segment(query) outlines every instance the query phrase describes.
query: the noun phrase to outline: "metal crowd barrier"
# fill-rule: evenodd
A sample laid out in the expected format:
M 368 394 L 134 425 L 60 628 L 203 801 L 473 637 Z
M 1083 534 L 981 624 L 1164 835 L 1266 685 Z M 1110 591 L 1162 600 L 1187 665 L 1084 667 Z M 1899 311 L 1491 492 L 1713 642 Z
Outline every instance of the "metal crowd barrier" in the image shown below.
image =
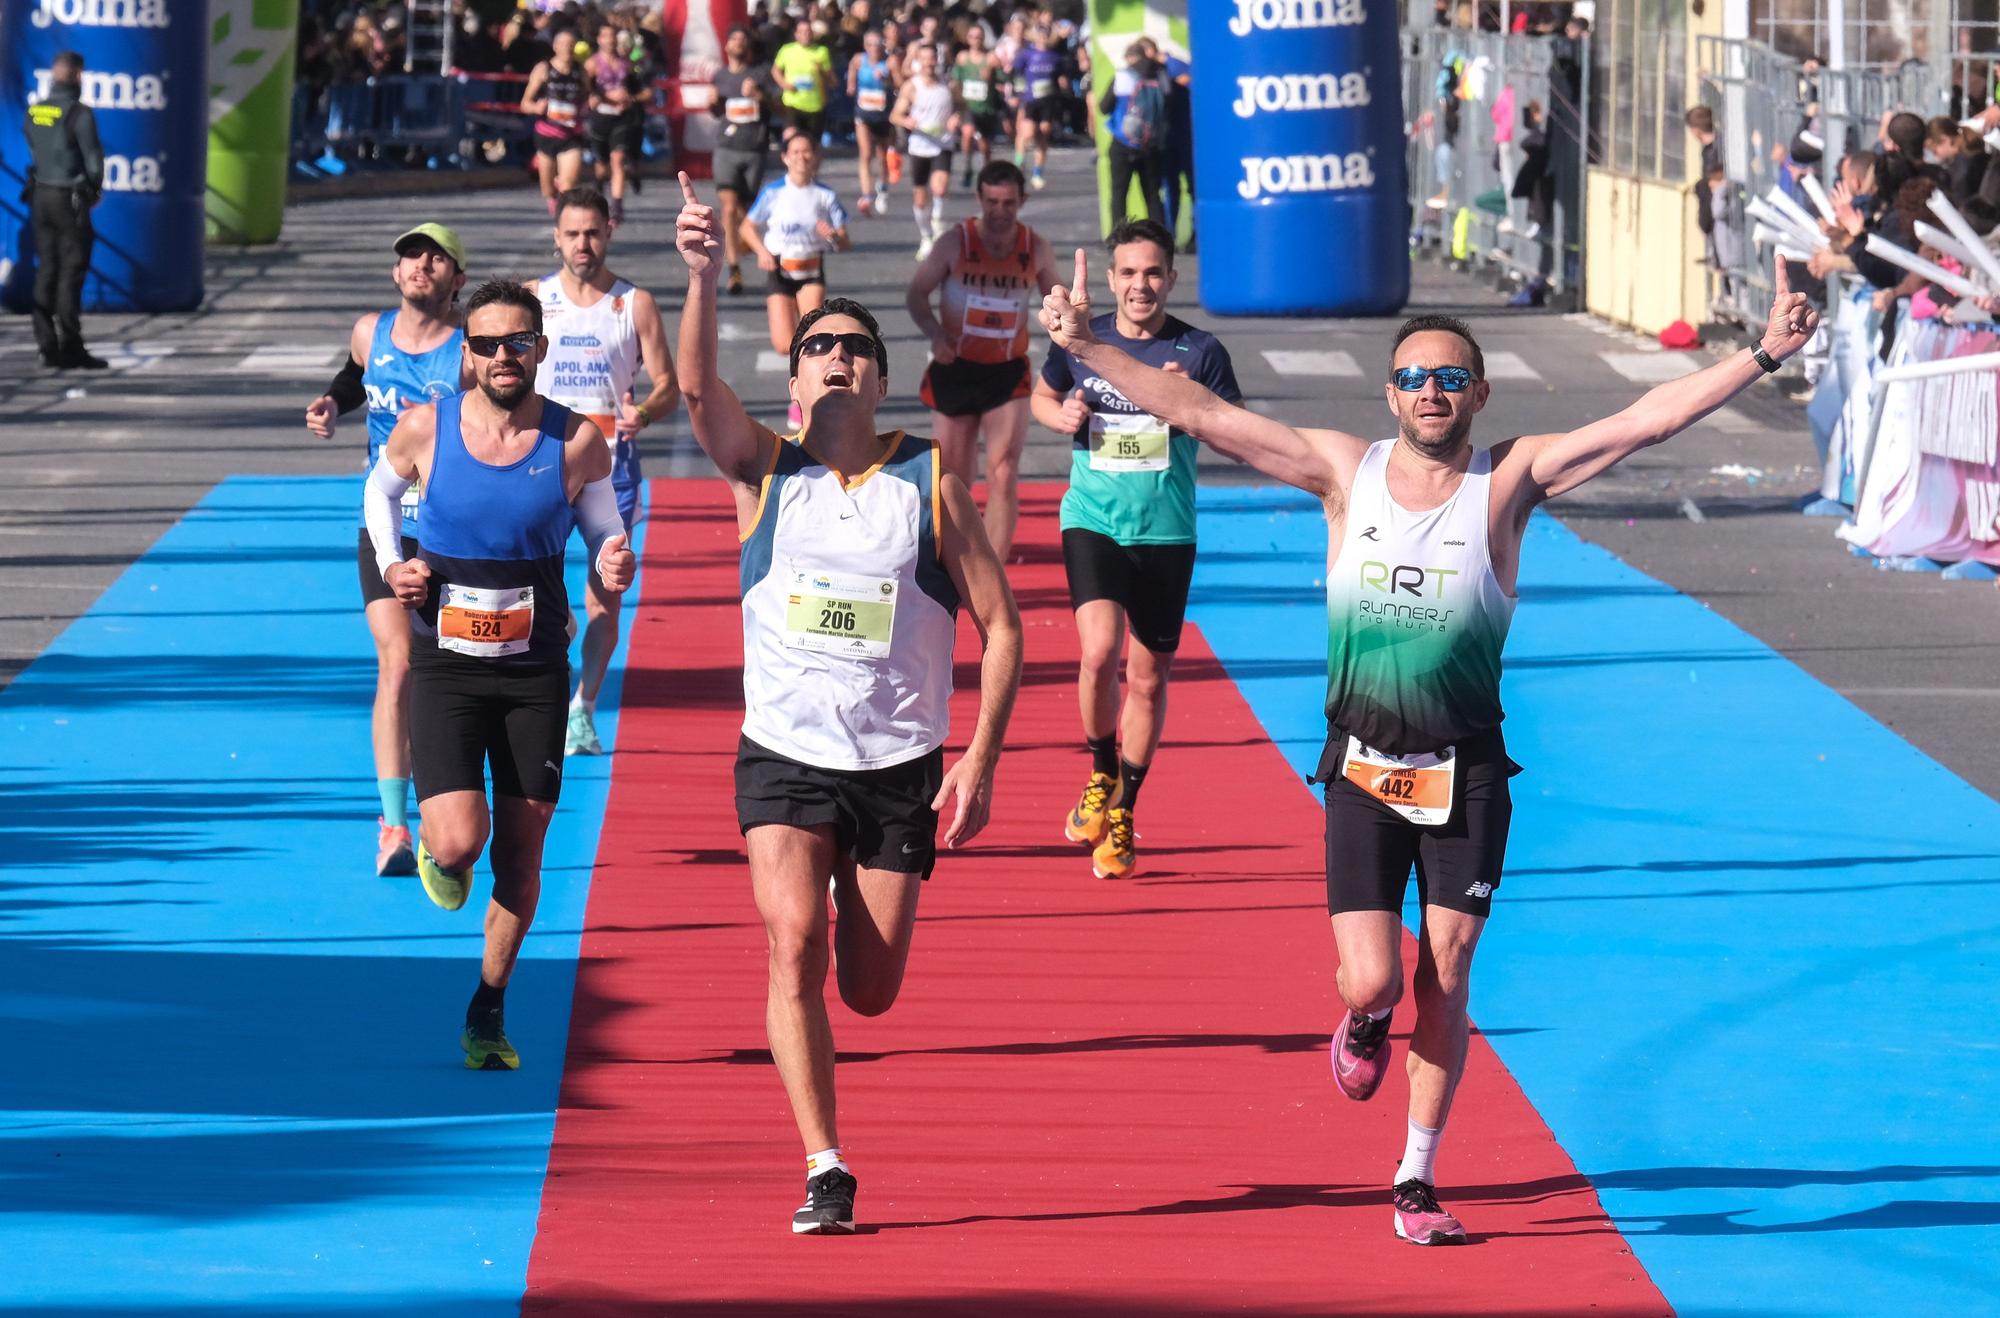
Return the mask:
M 295 165 L 338 169 L 365 155 L 418 155 L 430 168 L 479 164 L 485 144 L 501 143 L 510 151 L 524 151 L 532 137 L 533 118 L 518 108 L 527 75 L 454 71 L 445 75 L 390 75 L 328 85 L 320 105 L 304 87 L 295 94 L 292 153 Z M 656 80 L 657 98 L 648 116 L 647 141 L 652 151 L 670 151 L 678 146 L 681 121 L 686 113 L 677 79 Z
M 1429 250 L 1467 268 L 1485 270 L 1504 284 L 1537 283 L 1552 296 L 1577 291 L 1581 281 L 1581 219 L 1584 166 L 1583 105 L 1587 102 L 1588 47 L 1559 38 L 1428 27 L 1404 30 L 1402 44 L 1413 250 Z M 1531 102 L 1539 105 L 1549 144 L 1549 169 L 1555 182 L 1550 218 L 1536 225 L 1526 200 L 1511 196 L 1523 159 L 1523 111 Z M 1510 132 L 1504 142 L 1493 113 L 1511 91 Z M 1573 87 L 1560 66 L 1559 54 L 1574 52 L 1578 82 Z
M 1912 63 L 1888 70 L 1820 70 L 1809 75 L 1798 63 L 1763 44 L 1747 40 L 1697 36 L 1698 100 L 1713 110 L 1731 190 L 1716 218 L 1734 229 L 1717 251 L 1724 264 L 1709 269 L 1712 314 L 1750 325 L 1763 323 L 1772 298 L 1772 245 L 1753 241 L 1754 228 L 1742 205 L 1751 198 L 1764 197 L 1779 181 L 1789 147 L 1801 129 L 1810 127 L 1825 144 L 1816 172 L 1827 189 L 1837 180 L 1839 158 L 1849 149 L 1865 149 L 1875 143 L 1884 113 L 1905 109 L 1927 117 L 1943 111 L 1942 89 L 1927 66 Z M 1829 306 L 1839 301 L 1838 289 L 1828 289 Z

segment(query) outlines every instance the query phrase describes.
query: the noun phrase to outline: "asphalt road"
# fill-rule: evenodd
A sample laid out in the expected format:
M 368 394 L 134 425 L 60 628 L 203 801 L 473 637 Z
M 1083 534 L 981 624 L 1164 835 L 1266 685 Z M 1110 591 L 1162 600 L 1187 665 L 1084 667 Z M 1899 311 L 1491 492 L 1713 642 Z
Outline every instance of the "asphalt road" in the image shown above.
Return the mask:
M 89 340 L 117 369 L 93 375 L 40 372 L 24 321 L 0 343 L 0 445 L 11 495 L 0 515 L 0 578 L 11 603 L 0 615 L 0 682 L 11 679 L 217 481 L 231 474 L 359 474 L 366 437 L 360 414 L 351 414 L 332 443 L 310 437 L 300 415 L 336 369 L 353 319 L 392 303 L 390 239 L 419 220 L 443 219 L 465 236 L 472 276 L 542 274 L 554 265 L 539 199 L 522 188 L 297 202 L 279 245 L 207 256 L 207 305 L 192 314 L 88 317 Z M 1817 480 L 1802 408 L 1761 383 L 1711 419 L 1551 506 L 1564 522 L 1636 567 L 1690 594 L 1779 650 L 1991 796 L 2000 794 L 2000 595 L 1991 588 L 1878 570 L 1848 555 L 1828 522 L 1792 511 Z M 1627 405 L 1653 381 L 1701 364 L 1584 317 L 1506 309 L 1491 288 L 1428 264 L 1419 266 L 1411 310 L 1447 310 L 1470 318 L 1487 354 L 1495 395 L 1474 433 L 1484 440 L 1573 427 Z M 1223 337 L 1251 405 L 1286 420 L 1387 436 L 1390 424 L 1380 385 L 1393 320 L 1211 319 L 1197 305 L 1195 258 L 1186 259 L 1175 310 Z M 901 305 L 915 244 L 902 192 L 887 217 L 856 220 L 857 250 L 829 264 L 834 289 L 877 309 L 890 342 L 892 393 L 884 423 L 919 428 L 927 418 L 915 395 L 925 350 Z M 659 179 L 629 205 L 610 263 L 659 296 L 671 318 L 685 284 L 670 239 L 678 190 Z M 725 373 L 756 412 L 782 420 L 783 364 L 770 356 L 760 296 L 727 299 L 723 316 Z M 1023 218 L 1051 236 L 1060 255 L 1096 234 L 1090 156 L 1073 150 L 1051 160 L 1049 191 L 1032 197 Z M 677 419 L 645 436 L 649 475 L 704 475 L 706 463 Z M 1024 467 L 1029 477 L 1059 477 L 1067 468 L 1066 440 L 1035 428 Z M 852 163 L 834 159 L 824 178 L 851 196 Z M 1209 461 L 1203 480 L 1254 479 L 1225 461 Z M 972 212 L 961 194 L 950 213 Z

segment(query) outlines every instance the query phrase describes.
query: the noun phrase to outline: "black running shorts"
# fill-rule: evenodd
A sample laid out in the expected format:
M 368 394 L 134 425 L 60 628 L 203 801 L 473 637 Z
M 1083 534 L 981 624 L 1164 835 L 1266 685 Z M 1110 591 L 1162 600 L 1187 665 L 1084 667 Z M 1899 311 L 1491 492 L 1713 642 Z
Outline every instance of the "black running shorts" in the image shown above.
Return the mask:
M 792 276 L 781 268 L 767 272 L 767 294 L 787 296 L 796 298 L 800 291 L 810 285 L 826 285 L 825 264 L 823 259 L 818 269 L 801 278 Z
M 941 176 L 941 185 L 949 182 L 952 159 L 952 153 L 947 151 L 934 156 L 905 155 L 905 170 L 912 187 L 929 188 L 934 173 Z
M 485 791 L 489 764 L 494 795 L 556 803 L 560 794 L 570 677 L 567 664 L 509 668 L 485 660 L 426 650 L 421 641 L 413 654 L 410 736 L 417 799 L 421 801 L 447 791 Z
M 1413 866 L 1420 902 L 1483 918 L 1490 914 L 1492 895 L 1500 884 L 1511 817 L 1510 777 L 1521 770 L 1507 755 L 1501 733 L 1497 729 L 1460 741 L 1452 813 L 1444 826 L 1413 824 L 1340 775 L 1347 734 L 1331 731 L 1313 781 L 1325 783 L 1326 884 L 1329 913 L 1401 910 Z
M 767 165 L 768 157 L 765 151 L 746 151 L 719 147 L 712 153 L 711 162 L 712 177 L 717 191 L 732 191 L 746 208 L 753 203 L 762 187 Z
M 587 139 L 594 157 L 600 161 L 608 161 L 612 152 L 623 152 L 630 158 L 635 158 L 643 151 L 644 119 L 623 113 L 613 114 L 593 113 L 587 121 Z
M 358 564 L 359 579 L 364 608 L 378 600 L 395 598 L 393 591 L 382 578 L 377 566 L 373 544 L 366 528 L 359 531 Z M 405 536 L 401 540 L 404 559 L 418 557 L 418 547 L 415 539 Z
M 580 131 L 562 136 L 555 136 L 538 134 L 534 135 L 535 150 L 541 155 L 557 157 L 572 151 L 580 151 L 585 145 L 585 137 Z
M 838 850 L 860 868 L 930 876 L 935 863 L 935 836 L 938 817 L 931 805 L 943 783 L 942 748 L 901 764 L 878 770 L 834 770 L 806 764 L 771 751 L 742 735 L 735 770 L 735 788 L 740 830 L 745 834 L 760 825 L 831 826 Z
M 1124 545 L 1101 533 L 1079 528 L 1062 530 L 1062 547 L 1072 609 L 1097 600 L 1113 601 L 1124 610 L 1133 637 L 1154 653 L 1170 654 L 1179 647 L 1196 551 L 1195 543 Z
M 999 363 L 985 363 L 956 360 L 949 364 L 931 363 L 922 378 L 919 395 L 925 405 L 944 416 L 982 416 L 1015 399 L 1027 397 L 1030 389 L 1029 364 L 1026 357 Z

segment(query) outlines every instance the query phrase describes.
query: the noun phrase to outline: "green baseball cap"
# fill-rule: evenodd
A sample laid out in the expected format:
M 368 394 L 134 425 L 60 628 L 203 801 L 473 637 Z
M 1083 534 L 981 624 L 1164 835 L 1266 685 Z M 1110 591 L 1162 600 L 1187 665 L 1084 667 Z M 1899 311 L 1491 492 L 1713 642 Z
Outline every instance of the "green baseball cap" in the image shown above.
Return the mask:
M 393 245 L 393 249 L 399 257 L 405 253 L 406 245 L 415 239 L 421 238 L 432 242 L 453 259 L 462 272 L 466 266 L 463 245 L 455 230 L 436 222 L 427 222 L 418 225 L 398 236 Z

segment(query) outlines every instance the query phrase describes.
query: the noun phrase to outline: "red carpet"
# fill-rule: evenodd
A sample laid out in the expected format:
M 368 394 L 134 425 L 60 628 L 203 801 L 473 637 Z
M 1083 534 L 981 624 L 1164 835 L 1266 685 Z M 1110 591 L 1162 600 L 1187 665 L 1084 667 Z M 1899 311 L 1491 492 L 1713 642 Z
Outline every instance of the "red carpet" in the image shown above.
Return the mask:
M 1403 1144 L 1405 1011 L 1389 1082 L 1370 1104 L 1348 1103 L 1330 1083 L 1326 1039 L 1337 1017 L 1316 801 L 1269 742 L 1193 627 L 1176 673 L 1167 737 L 1139 814 L 1142 874 L 1122 884 L 1094 880 L 1085 853 L 1060 841 L 1060 821 L 1086 776 L 1075 697 L 1075 641 L 1056 544 L 1055 489 L 1031 491 L 1014 579 L 1027 625 L 1027 675 L 996 789 L 996 821 L 968 852 L 944 855 L 926 891 L 903 999 L 886 1017 L 864 1020 L 834 1002 L 843 1143 L 860 1179 L 859 1238 L 792 1238 L 787 1223 L 803 1192 L 803 1153 L 763 1037 L 765 951 L 732 812 L 731 767 L 742 707 L 734 516 L 720 482 L 654 482 L 645 579 L 627 675 L 611 799 L 584 934 L 566 1073 L 524 1314 L 1039 1315 L 1665 1313 L 1665 1303 L 1484 1040 L 1477 1039 L 1439 1164 L 1445 1199 L 1475 1234 L 1472 1248 L 1421 1250 L 1393 1238 L 1385 1186 Z M 961 644 L 958 742 L 971 727 L 977 677 Z

